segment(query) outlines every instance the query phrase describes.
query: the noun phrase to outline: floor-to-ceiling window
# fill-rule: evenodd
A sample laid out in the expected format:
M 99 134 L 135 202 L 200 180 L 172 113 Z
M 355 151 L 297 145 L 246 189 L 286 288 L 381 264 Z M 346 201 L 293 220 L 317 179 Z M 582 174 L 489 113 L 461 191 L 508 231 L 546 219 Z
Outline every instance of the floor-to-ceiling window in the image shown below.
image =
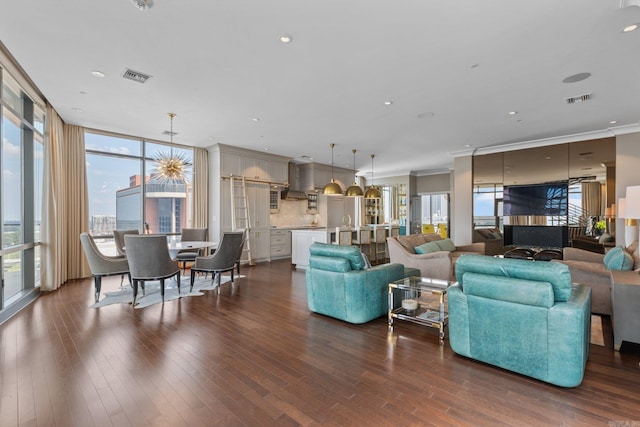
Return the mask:
M 5 69 L 0 67 L 1 92 L 0 101 L 1 138 L 0 147 L 0 163 L 3 171 L 0 177 L 0 215 L 2 231 L 0 237 L 1 286 L 0 311 L 16 303 L 23 296 L 35 290 L 39 285 L 40 271 L 39 254 L 42 184 L 44 110 L 28 96 L 24 89 Z
M 115 254 L 115 246 L 112 238 L 114 229 L 137 229 L 143 233 L 179 234 L 182 228 L 190 227 L 189 219 L 192 205 L 189 181 L 168 182 L 158 175 L 154 159 L 159 152 L 170 152 L 184 157 L 188 162 L 192 162 L 193 150 L 144 141 L 140 139 L 130 138 L 92 131 L 85 132 L 86 157 L 89 199 L 89 229 L 101 250 L 107 254 Z

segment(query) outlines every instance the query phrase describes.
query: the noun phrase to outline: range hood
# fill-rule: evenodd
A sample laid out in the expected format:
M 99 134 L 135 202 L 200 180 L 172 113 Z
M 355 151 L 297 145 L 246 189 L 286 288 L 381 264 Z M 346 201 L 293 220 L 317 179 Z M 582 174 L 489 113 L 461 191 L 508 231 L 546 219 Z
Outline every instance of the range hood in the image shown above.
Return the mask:
M 299 171 L 297 164 L 293 162 L 289 162 L 288 167 L 288 178 L 289 186 L 281 192 L 281 198 L 285 200 L 307 200 L 307 194 L 301 190 L 300 178 Z

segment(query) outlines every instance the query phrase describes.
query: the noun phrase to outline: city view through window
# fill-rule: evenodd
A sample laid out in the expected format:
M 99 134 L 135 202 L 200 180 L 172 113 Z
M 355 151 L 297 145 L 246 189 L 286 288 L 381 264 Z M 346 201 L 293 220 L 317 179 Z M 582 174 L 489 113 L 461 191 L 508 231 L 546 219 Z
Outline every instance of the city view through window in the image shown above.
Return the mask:
M 89 229 L 101 250 L 106 254 L 116 255 L 113 237 L 113 229 L 137 229 L 140 233 L 178 235 L 182 229 L 190 227 L 192 203 L 192 187 L 190 181 L 167 181 L 157 174 L 155 163 L 152 159 L 160 152 L 171 152 L 182 155 L 191 163 L 194 154 L 192 150 L 175 147 L 171 148 L 166 145 L 88 132 L 85 136 L 87 177 L 89 200 Z

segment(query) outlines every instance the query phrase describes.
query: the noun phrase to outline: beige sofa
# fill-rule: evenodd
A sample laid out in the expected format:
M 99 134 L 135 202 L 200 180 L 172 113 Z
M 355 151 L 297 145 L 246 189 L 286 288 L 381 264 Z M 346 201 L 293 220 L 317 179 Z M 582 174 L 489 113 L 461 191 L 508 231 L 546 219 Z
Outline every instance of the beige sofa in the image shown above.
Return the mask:
M 554 261 L 566 264 L 569 268 L 573 282 L 586 284 L 590 286 L 592 290 L 592 313 L 602 315 L 612 315 L 611 290 L 612 278 L 603 261 L 605 255 L 577 248 L 567 247 L 563 249 L 563 260 Z M 640 256 L 638 253 L 638 240 L 625 249 L 634 257 L 634 270 L 640 269 Z
M 505 253 L 505 251 L 502 232 L 496 228 L 473 229 L 472 241 L 475 243 L 485 243 L 485 255 L 500 255 Z
M 439 234 L 414 234 L 412 235 L 389 237 L 387 240 L 390 259 L 390 263 L 400 263 L 407 267 L 419 268 L 421 272 L 421 276 L 438 279 L 455 281 L 455 261 L 462 253 L 485 254 L 485 247 L 484 243 L 478 243 L 462 246 L 457 246 L 455 251 L 451 252 L 445 251 L 441 251 L 424 254 L 416 254 L 414 248 L 428 242 L 443 239 Z

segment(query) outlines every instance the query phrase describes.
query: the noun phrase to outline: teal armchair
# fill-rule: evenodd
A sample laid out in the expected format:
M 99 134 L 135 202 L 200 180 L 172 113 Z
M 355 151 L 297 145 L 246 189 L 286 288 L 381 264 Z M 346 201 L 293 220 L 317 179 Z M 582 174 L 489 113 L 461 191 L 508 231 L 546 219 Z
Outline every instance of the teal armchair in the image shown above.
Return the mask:
M 384 264 L 368 268 L 358 248 L 354 246 L 344 246 L 319 243 L 315 243 L 310 246 L 309 267 L 306 272 L 306 281 L 308 306 L 311 311 L 356 324 L 364 323 L 388 313 L 388 283 L 410 276 L 420 276 L 420 270 L 412 268 L 406 268 L 401 264 Z
M 559 263 L 462 255 L 456 262 L 456 273 L 458 282 L 448 289 L 449 339 L 451 347 L 455 353 L 563 387 L 574 387 L 581 384 L 588 355 L 590 335 L 591 291 L 589 286 L 581 284 L 572 284 L 569 267 Z

